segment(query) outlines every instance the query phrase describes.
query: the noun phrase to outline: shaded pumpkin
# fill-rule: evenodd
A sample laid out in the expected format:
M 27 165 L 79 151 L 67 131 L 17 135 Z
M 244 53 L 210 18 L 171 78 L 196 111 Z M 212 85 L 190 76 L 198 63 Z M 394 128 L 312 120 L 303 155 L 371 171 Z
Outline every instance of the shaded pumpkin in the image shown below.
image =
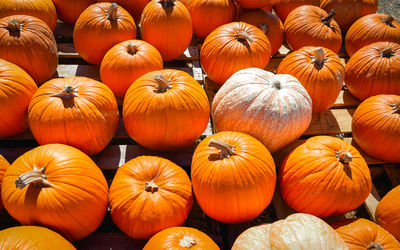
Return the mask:
M 2 59 L 0 59 L 0 113 L 2 114 L 0 117 L 0 138 L 11 137 L 20 133 L 27 129 L 28 125 L 26 117 L 27 117 L 28 106 L 33 94 L 37 91 L 37 86 L 33 80 L 26 72 L 16 65 Z
M 8 161 L 0 154 L 0 192 L 1 190 L 1 185 L 5 172 L 10 165 Z M 0 198 L 0 209 L 3 209 L 3 204 Z
M 237 0 L 237 3 L 241 6 L 246 9 L 261 9 L 266 7 L 267 8 L 272 5 L 272 0 Z
M 96 154 L 105 148 L 116 132 L 118 125 L 119 114 L 116 100 L 111 90 L 105 85 L 92 79 L 84 77 L 67 77 L 53 79 L 43 84 L 34 95 L 30 103 L 28 110 L 28 122 L 33 135 L 39 144 L 58 143 L 66 144 L 77 148 L 90 155 Z
M 275 165 L 272 156 L 264 145 L 253 137 L 243 133 L 226 131 L 214 134 L 201 141 L 194 153 L 191 168 L 191 178 L 196 199 L 202 210 L 210 217 L 218 221 L 225 223 L 239 223 L 251 220 L 257 217 L 270 204 L 275 189 L 276 177 Z
M 0 19 L 0 58 L 1 58 L 17 65 L 29 74 L 37 84 L 40 84 L 52 77 L 56 70 L 58 65 L 57 45 L 53 34 L 46 24 L 41 20 L 31 16 L 21 15 L 14 16 L 10 16 Z
M 14 162 L 7 170 L 4 176 L 1 188 L 1 195 L 5 209 L 9 214 L 23 225 L 37 225 L 47 227 L 59 233 L 71 241 L 83 239 L 93 232 L 101 223 L 107 210 L 108 202 L 108 186 L 103 174 L 92 159 L 77 149 L 63 144 L 49 144 L 37 147 L 27 152 L 18 158 Z
M 306 5 L 311 5 L 319 7 L 320 5 L 320 0 L 271 0 L 273 3 L 273 8 L 276 14 L 280 19 L 283 23 L 284 23 L 286 19 L 290 12 L 291 12 L 298 7 Z
M 74 27 L 73 38 L 75 49 L 84 60 L 92 64 L 100 65 L 101 62 L 107 51 L 117 44 L 124 41 L 136 38 L 136 26 L 133 19 L 126 10 L 114 3 L 113 4 L 104 2 L 102 3 L 92 4 L 80 15 Z
M 111 184 L 109 197 L 110 203 L 110 213 L 115 224 L 125 233 L 129 236 L 135 239 L 148 239 L 158 232 L 167 228 L 182 225 L 186 219 L 193 203 L 192 187 L 189 177 L 183 169 L 169 160 L 154 156 L 140 156 L 127 162 L 119 168 Z
M 66 23 L 73 24 L 75 24 L 78 18 L 84 10 L 90 6 L 92 4 L 96 3 L 96 0 L 52 0 L 56 8 L 58 16 L 59 19 Z
M 398 240 L 400 241 L 400 212 L 399 214 L 400 206 L 400 185 L 394 188 L 386 194 L 378 204 L 376 208 L 375 216 L 378 224 L 394 236 Z

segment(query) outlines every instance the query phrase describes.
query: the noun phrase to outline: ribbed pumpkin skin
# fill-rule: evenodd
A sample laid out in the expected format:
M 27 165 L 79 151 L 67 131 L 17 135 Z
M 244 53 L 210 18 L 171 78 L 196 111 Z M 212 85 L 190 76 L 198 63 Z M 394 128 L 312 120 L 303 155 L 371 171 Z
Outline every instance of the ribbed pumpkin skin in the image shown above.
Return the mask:
M 391 234 L 381 227 L 373 222 L 363 218 L 341 221 L 340 221 L 338 226 L 332 225 L 332 226 L 341 237 L 345 241 L 348 246 L 350 250 L 363 250 L 368 249 L 371 243 L 378 243 L 386 250 L 395 250 L 400 249 L 400 243 Z
M 372 185 L 370 172 L 367 164 L 358 151 L 350 144 L 338 138 L 327 136 L 316 136 L 309 139 L 290 153 L 285 159 L 279 169 L 279 183 L 282 196 L 286 203 L 291 207 L 298 212 L 311 214 L 320 217 L 343 214 L 357 208 L 363 203 L 370 193 Z M 352 161 L 348 163 L 342 163 L 339 159 L 338 155 L 341 151 L 350 153 L 352 157 Z
M 5 229 L 0 232 L 0 249 L 29 249 L 52 250 L 56 249 L 61 250 L 72 250 L 76 249 L 73 245 L 57 233 L 43 227 L 33 226 L 18 226 Z
M 235 10 L 236 12 L 235 2 L 232 0 L 194 0 L 189 2 L 188 7 L 189 12 L 192 20 L 193 27 L 193 31 L 197 38 L 204 39 L 214 30 L 220 26 L 235 21 Z
M 114 0 L 109 2 L 117 3 L 117 4 L 122 6 L 124 9 L 128 11 L 135 21 L 135 23 L 139 24 L 141 17 L 143 11 L 145 7 L 150 1 L 151 0 Z M 102 0 L 97 0 L 97 2 L 105 2 Z
M 2 114 L 0 117 L 0 138 L 11 137 L 24 131 L 28 126 L 26 117 L 29 103 L 33 95 L 38 88 L 32 78 L 23 70 L 19 67 L 7 61 L 0 59 L 0 113 Z
M 378 42 L 366 46 L 355 53 L 347 63 L 345 67 L 346 71 L 345 82 L 347 87 L 351 94 L 361 101 L 366 99 L 369 97 L 381 94 L 393 94 L 400 95 L 400 44 L 389 42 Z M 390 48 L 393 53 L 391 57 L 389 58 L 382 56 L 380 52 L 386 48 Z
M 320 8 L 315 6 L 306 5 L 297 8 L 289 14 L 284 24 L 285 32 L 285 37 L 287 42 L 293 50 L 297 50 L 305 46 L 318 46 L 327 48 L 336 53 L 338 53 L 342 45 L 342 37 L 340 28 L 334 19 L 330 21 L 330 27 L 322 22 L 321 18 L 328 16 L 327 12 Z
M 257 140 L 253 137 L 242 133 L 226 131 L 214 134 L 201 141 L 194 153 L 191 168 L 191 178 L 196 199 L 201 208 L 207 215 L 216 220 L 226 223 L 239 223 L 251 220 L 258 216 L 270 203 L 275 189 L 276 178 L 275 165 L 272 157 L 268 150 Z M 237 154 L 220 160 L 220 156 L 219 149 L 208 144 L 212 138 L 235 147 Z
M 27 72 L 34 80 L 38 84 L 42 83 L 50 78 L 56 71 L 58 64 L 57 46 L 52 32 L 44 22 L 34 17 L 21 15 L 10 16 L 0 19 L 0 58 L 1 58 L 17 65 Z M 17 21 L 24 26 L 21 31 L 11 32 L 6 28 L 13 19 L 19 20 Z
M 367 45 L 377 42 L 381 42 L 386 41 L 400 43 L 400 24 L 394 20 L 390 25 L 382 21 L 389 16 L 385 14 L 370 14 L 359 19 L 351 26 L 346 35 L 345 40 L 345 47 L 348 55 L 351 56 L 357 51 Z
M 129 236 L 136 239 L 148 239 L 160 231 L 167 228 L 181 225 L 186 219 L 193 203 L 192 186 L 189 178 L 185 171 L 177 165 L 170 161 L 159 157 L 151 156 L 141 156 L 127 162 L 119 168 L 113 180 L 109 193 L 111 215 L 115 224 L 125 233 Z M 159 187 L 155 192 L 147 191 L 145 187 L 147 183 L 152 181 Z
M 309 47 L 304 47 L 286 56 L 279 65 L 277 71 L 278 74 L 289 74 L 297 78 L 307 91 L 312 100 L 312 109 L 313 113 L 319 113 L 328 110 L 335 102 L 343 85 L 345 73 L 345 68 L 337 54 L 326 48 L 322 48 L 324 53 L 324 58 L 326 59 L 321 66 L 320 66 L 312 61 L 315 56 L 314 50 L 318 47 L 307 46 Z
M 82 239 L 94 231 L 101 223 L 107 210 L 108 200 L 108 186 L 103 174 L 94 162 L 87 155 L 72 147 L 60 144 L 48 144 L 33 149 L 20 156 L 6 171 L 1 188 L 1 195 L 4 206 L 10 215 L 24 225 L 41 225 L 53 229 L 69 240 L 73 241 Z M 33 170 L 35 166 L 39 168 L 45 167 L 44 174 L 52 185 L 51 187 L 35 187 L 32 183 L 22 189 L 16 187 L 16 179 L 22 174 Z
M 289 216 L 286 219 L 277 221 L 271 224 L 265 224 L 249 228 L 240 235 L 236 240 L 231 250 L 276 249 L 289 249 L 306 250 L 311 249 L 315 250 L 340 249 L 348 249 L 345 243 L 335 231 L 327 224 L 322 220 L 314 216 L 307 214 L 296 213 Z
M 82 12 L 92 4 L 96 3 L 96 0 L 52 0 L 57 10 L 58 18 L 64 22 L 72 24 L 75 24 L 78 18 Z
M 270 43 L 271 47 L 271 55 L 276 54 L 282 45 L 284 37 L 284 28 L 282 23 L 279 18 L 274 14 L 270 12 L 262 10 L 253 10 L 255 11 L 250 11 L 243 13 L 240 17 L 240 21 L 248 23 L 257 27 L 261 29 L 267 37 Z
M 8 161 L 0 154 L 0 191 L 1 189 L 1 185 L 5 172 L 10 165 Z M 1 200 L 0 201 L 0 209 L 3 209 L 3 204 Z
M 128 40 L 116 45 L 107 52 L 102 61 L 100 68 L 101 81 L 106 84 L 113 92 L 118 97 L 123 98 L 127 90 L 135 80 L 146 73 L 157 70 L 163 70 L 163 62 L 160 54 L 155 47 L 141 40 Z M 137 50 L 133 55 L 130 52 L 129 46 L 135 46 Z
M 387 193 L 378 204 L 376 210 L 375 214 L 376 220 L 379 225 L 385 229 L 400 241 L 400 212 L 399 214 L 400 206 L 400 184 Z
M 183 250 L 188 248 L 184 247 L 180 241 L 189 238 L 194 240 L 195 245 L 189 248 L 192 249 L 201 249 L 218 250 L 220 249 L 216 243 L 208 236 L 204 233 L 194 228 L 184 227 L 172 227 L 163 230 L 153 236 L 147 243 L 142 250 L 153 250 L 157 249 L 160 250 L 179 249 Z
M 201 85 L 188 74 L 180 70 L 165 69 L 167 70 L 149 72 L 136 80 L 127 91 L 123 105 L 123 119 L 126 130 L 131 138 L 141 145 L 152 150 L 169 151 L 179 149 L 191 145 L 197 140 L 207 127 L 210 113 L 210 108 L 207 96 Z M 157 91 L 158 82 L 152 76 L 160 74 L 171 81 L 172 88 L 163 93 Z
M 105 148 L 115 134 L 117 129 L 119 116 L 117 103 L 111 90 L 105 85 L 97 81 L 84 77 L 66 77 L 53 79 L 43 84 L 34 95 L 29 106 L 28 113 L 28 118 L 29 126 L 35 138 L 39 144 L 58 143 L 66 144 L 77 148 L 89 155 L 96 154 Z M 75 87 L 77 87 L 77 96 L 67 100 L 57 97 L 51 96 L 63 91 L 65 85 Z
M 162 4 L 163 1 L 153 0 L 148 3 L 143 11 L 141 19 L 141 34 L 143 40 L 153 45 L 161 54 L 164 61 L 169 61 L 175 59 L 184 53 L 184 52 L 188 47 L 192 39 L 193 31 L 191 18 L 188 10 L 182 2 L 171 0 L 164 0 L 170 5 L 164 8 Z
M 218 131 L 236 131 L 246 133 L 258 139 L 272 152 L 277 151 L 300 137 L 308 127 L 311 121 L 312 113 L 312 102 L 305 88 L 292 76 L 283 74 L 278 75 L 259 69 L 251 68 L 239 71 L 232 76 L 219 90 L 213 99 L 212 108 L 213 121 L 215 126 Z M 274 86 L 275 81 L 280 83 L 280 89 Z
M 396 95 L 378 95 L 369 98 L 360 104 L 353 115 L 352 126 L 352 131 L 354 139 L 361 148 L 368 154 L 374 157 L 390 162 L 400 162 L 400 147 L 392 146 L 400 144 L 400 108 L 395 107 L 400 101 L 400 96 Z
M 298 7 L 305 5 L 321 6 L 320 5 L 320 0 L 271 0 L 273 3 L 273 10 L 274 8 L 276 14 L 280 19 L 283 23 L 284 23 L 289 13 Z
M 13 15 L 26 15 L 35 17 L 41 20 L 46 23 L 49 28 L 53 31 L 55 30 L 57 22 L 57 16 L 56 9 L 52 1 L 53 0 L 2 0 L 0 3 L 0 18 L 1 18 Z
M 134 39 L 136 38 L 136 26 L 133 19 L 126 10 L 118 6 L 117 11 L 117 21 L 109 20 L 107 17 L 108 10 L 112 4 L 103 2 L 91 5 L 80 15 L 75 25 L 73 35 L 73 39 L 76 50 L 83 59 L 89 63 L 99 65 L 107 51 L 117 44 L 124 41 Z
M 265 68 L 270 60 L 271 52 L 271 46 L 269 40 L 261 30 L 253 26 L 243 22 L 233 22 L 221 26 L 213 31 L 206 39 L 203 44 L 201 49 L 200 56 L 202 67 L 210 79 L 217 84 L 221 85 L 232 75 L 239 70 L 251 67 L 258 68 Z M 242 42 L 235 38 L 238 32 L 244 32 L 248 34 L 253 41 Z

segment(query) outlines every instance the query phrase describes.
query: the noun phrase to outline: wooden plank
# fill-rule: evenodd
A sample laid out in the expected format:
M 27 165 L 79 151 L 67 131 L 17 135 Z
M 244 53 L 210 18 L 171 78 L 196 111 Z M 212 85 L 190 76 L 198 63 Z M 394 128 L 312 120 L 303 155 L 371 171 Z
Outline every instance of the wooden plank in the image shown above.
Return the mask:
M 345 108 L 346 109 L 333 109 L 320 113 L 312 115 L 312 119 L 311 123 L 308 128 L 303 135 L 311 136 L 316 135 L 323 135 L 321 134 L 329 135 L 333 135 L 341 133 L 351 133 L 351 129 L 352 117 L 355 111 L 354 107 L 349 109 Z
M 371 220 L 376 221 L 375 216 L 376 207 L 381 199 L 374 185 L 373 184 L 371 192 L 367 198 L 364 203 L 364 205 L 371 219 Z
M 386 164 L 388 165 L 384 165 L 384 169 L 393 187 L 400 185 L 400 164 Z

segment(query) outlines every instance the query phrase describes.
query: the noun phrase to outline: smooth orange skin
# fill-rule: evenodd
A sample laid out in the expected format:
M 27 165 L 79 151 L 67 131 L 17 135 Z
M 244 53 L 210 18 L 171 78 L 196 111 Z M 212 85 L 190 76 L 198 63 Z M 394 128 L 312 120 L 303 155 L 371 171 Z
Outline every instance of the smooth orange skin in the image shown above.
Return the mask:
M 399 214 L 400 206 L 400 184 L 387 193 L 378 204 L 376 210 L 375 215 L 377 223 L 386 230 L 393 235 L 396 239 L 400 241 L 400 212 Z
M 203 211 L 210 217 L 218 221 L 231 224 L 245 222 L 253 219 L 259 215 L 270 203 L 275 189 L 276 175 L 274 160 L 266 147 L 260 142 L 253 137 L 243 133 L 226 131 L 217 133 L 210 136 L 201 141 L 194 153 L 191 168 L 191 175 L 194 192 L 198 203 Z M 212 138 L 236 147 L 236 155 L 220 160 L 217 147 L 209 147 L 208 144 Z
M 80 15 L 75 25 L 73 35 L 73 39 L 76 50 L 83 59 L 91 64 L 100 65 L 103 58 L 109 49 L 111 49 L 114 45 L 127 40 L 135 39 L 137 32 L 134 20 L 126 10 L 119 6 L 117 12 L 117 21 L 113 21 L 108 19 L 106 14 L 111 4 L 104 2 L 102 3 L 92 4 Z
M 33 95 L 37 91 L 37 86 L 31 77 L 26 72 L 16 65 L 1 59 L 0 60 L 0 113 L 2 114 L 0 117 L 0 138 L 11 137 L 20 133 L 27 129 L 28 125 L 26 117 L 29 103 Z
M 1 183 L 2 183 L 5 172 L 10 165 L 8 161 L 0 154 L 0 193 L 1 191 Z M 0 201 L 0 210 L 3 209 L 3 204 L 1 200 Z
M 113 92 L 117 97 L 122 98 L 124 97 L 126 92 L 132 83 L 138 78 L 146 73 L 157 70 L 163 70 L 163 62 L 160 54 L 155 47 L 141 40 L 129 40 L 118 44 L 113 47 L 107 52 L 102 61 L 100 68 L 100 74 L 102 82 L 106 84 Z M 136 54 L 132 55 L 128 52 L 128 45 L 130 44 L 136 46 L 138 51 Z
M 360 206 L 368 196 L 371 190 L 372 185 L 370 172 L 367 164 L 358 151 L 350 144 L 338 138 L 327 136 L 316 136 L 309 139 L 304 143 L 292 151 L 284 160 L 279 170 L 279 184 L 283 199 L 291 207 L 298 212 L 311 214 L 319 217 L 323 217 L 335 215 L 340 215 L 353 210 Z M 338 160 L 335 154 L 341 151 L 345 151 L 350 152 L 353 157 L 352 161 L 346 166 Z
M 34 17 L 25 15 L 17 15 L 15 16 L 10 16 L 0 19 L 0 58 L 1 58 L 15 64 L 25 70 L 33 79 L 38 84 L 40 84 L 52 77 L 56 70 L 58 65 L 58 58 L 56 41 L 52 32 L 44 22 Z M 10 32 L 7 28 L 10 22 L 15 19 L 24 25 L 22 31 L 18 32 Z
M 79 150 L 63 144 L 48 144 L 30 150 L 18 158 L 14 162 L 6 171 L 1 188 L 1 195 L 5 209 L 14 218 L 24 225 L 38 225 L 47 227 L 59 233 L 69 240 L 73 241 L 83 239 L 93 232 L 101 223 L 107 210 L 108 200 L 108 186 L 103 174 L 94 162 L 86 155 Z M 45 174 L 52 187 L 37 188 L 32 184 L 22 189 L 17 188 L 15 182 L 20 175 L 33 170 L 34 165 L 39 168 L 45 167 Z
M 39 144 L 58 143 L 66 144 L 77 148 L 89 155 L 96 154 L 105 148 L 116 132 L 118 126 L 119 114 L 116 100 L 111 90 L 104 84 L 86 77 L 67 77 L 63 78 L 55 78 L 43 84 L 34 95 L 28 109 L 28 120 L 30 129 L 33 135 Z M 74 87 L 78 86 L 78 96 L 64 101 L 59 97 L 51 97 L 62 91 L 65 85 L 69 85 Z
M 186 219 L 190 211 L 193 201 L 192 189 L 190 180 L 187 174 L 182 168 L 170 161 L 160 157 L 152 156 L 140 156 L 129 161 L 119 168 L 111 184 L 109 198 L 111 215 L 114 222 L 121 230 L 129 236 L 135 239 L 148 239 L 158 232 L 167 228 L 182 225 Z M 145 190 L 145 183 L 152 181 L 160 188 L 156 192 L 152 193 Z
M 149 72 L 137 79 L 128 90 L 125 96 L 123 106 L 123 119 L 126 130 L 131 138 L 144 147 L 154 150 L 161 151 L 170 151 L 179 149 L 193 144 L 199 138 L 206 128 L 209 120 L 210 112 L 210 106 L 205 91 L 197 81 L 187 73 L 179 70 L 166 69 L 165 70 Z M 171 81 L 172 88 L 163 93 L 157 91 L 158 83 L 153 79 L 153 75 L 160 74 Z
M 52 0 L 56 8 L 58 16 L 59 19 L 66 23 L 73 24 L 75 24 L 82 12 L 92 4 L 96 3 L 96 0 Z
M 284 23 L 286 19 L 290 12 L 291 12 L 298 7 L 305 5 L 307 5 L 320 6 L 320 0 L 271 0 L 273 3 L 273 8 L 276 14 L 280 19 L 283 23 Z

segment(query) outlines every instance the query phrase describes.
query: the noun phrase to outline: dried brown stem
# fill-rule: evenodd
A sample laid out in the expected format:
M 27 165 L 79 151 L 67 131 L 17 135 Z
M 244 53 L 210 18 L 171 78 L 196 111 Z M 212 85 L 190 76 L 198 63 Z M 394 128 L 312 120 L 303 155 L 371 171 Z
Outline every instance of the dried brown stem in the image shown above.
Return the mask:
M 15 181 L 16 187 L 20 189 L 22 189 L 32 183 L 34 183 L 37 188 L 47 187 L 51 187 L 51 183 L 47 180 L 47 176 L 43 173 L 45 173 L 45 167 L 44 167 L 40 169 L 34 166 L 32 171 L 27 172 L 20 175 Z
M 127 47 L 127 52 L 131 55 L 135 55 L 138 51 L 138 50 L 137 46 L 132 44 L 128 44 Z
M 336 14 L 336 12 L 332 9 L 326 17 L 321 18 L 321 20 L 324 24 L 329 26 L 332 19 Z
M 197 244 L 194 238 L 190 236 L 184 236 L 181 240 L 180 238 L 179 245 L 182 247 L 189 249 L 196 245 Z
M 171 83 L 169 80 L 160 74 L 157 74 L 152 76 L 154 80 L 156 80 L 158 84 L 157 88 L 158 92 L 163 93 L 167 91 L 167 90 L 172 88 Z
M 118 14 L 117 16 L 118 10 L 118 5 L 116 3 L 112 3 L 108 10 L 107 11 L 107 19 L 112 21 L 116 21 L 118 18 Z
M 146 182 L 145 185 L 145 191 L 153 193 L 158 191 L 159 187 L 159 186 L 155 184 L 153 180 L 149 181 L 151 182 Z
M 237 155 L 236 154 L 235 146 L 230 145 L 228 144 L 212 138 L 209 142 L 208 146 L 211 147 L 215 147 L 219 149 L 220 159 L 229 158 L 233 155 Z
M 69 85 L 65 85 L 63 90 L 57 94 L 51 95 L 51 97 L 58 97 L 64 99 L 70 99 L 78 96 L 77 93 L 77 88 L 80 86 L 76 86 L 74 87 Z
M 254 42 L 253 41 L 253 40 L 249 34 L 243 31 L 237 31 L 237 32 L 234 36 L 236 40 L 242 43 Z

